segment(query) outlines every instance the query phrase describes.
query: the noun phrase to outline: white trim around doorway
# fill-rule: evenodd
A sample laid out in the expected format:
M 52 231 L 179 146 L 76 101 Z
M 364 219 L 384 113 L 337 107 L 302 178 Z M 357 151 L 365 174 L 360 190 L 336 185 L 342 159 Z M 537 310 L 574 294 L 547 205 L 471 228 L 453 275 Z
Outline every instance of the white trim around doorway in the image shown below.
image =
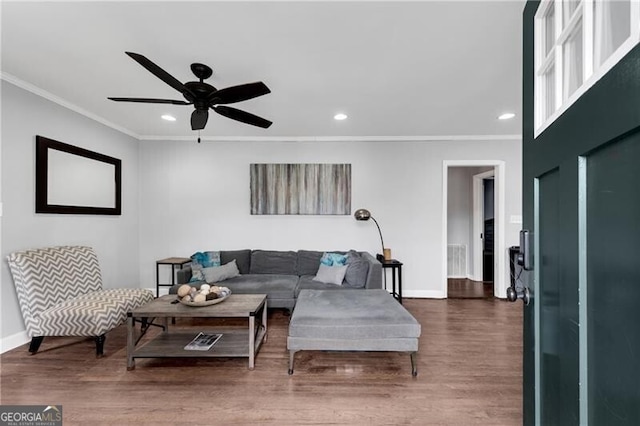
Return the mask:
M 474 167 L 493 166 L 494 170 L 495 190 L 494 194 L 495 200 L 495 245 L 496 251 L 494 259 L 494 296 L 502 298 L 506 298 L 506 283 L 505 278 L 508 271 L 506 271 L 506 245 L 505 240 L 506 226 L 505 207 L 506 185 L 505 162 L 501 160 L 443 160 L 442 193 L 442 259 L 441 272 L 442 276 L 441 285 L 442 294 L 446 297 L 448 296 L 447 281 L 447 246 L 448 242 L 447 221 L 447 208 L 448 171 L 449 167 Z

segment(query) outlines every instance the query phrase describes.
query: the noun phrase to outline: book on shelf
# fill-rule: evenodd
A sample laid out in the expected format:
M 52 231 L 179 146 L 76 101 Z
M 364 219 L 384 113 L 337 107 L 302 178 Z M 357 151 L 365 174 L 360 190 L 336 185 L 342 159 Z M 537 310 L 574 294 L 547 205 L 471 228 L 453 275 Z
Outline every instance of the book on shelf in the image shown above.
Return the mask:
M 196 350 L 205 351 L 210 349 L 222 336 L 222 334 L 207 333 L 201 332 L 196 335 L 196 337 L 183 348 L 186 350 Z

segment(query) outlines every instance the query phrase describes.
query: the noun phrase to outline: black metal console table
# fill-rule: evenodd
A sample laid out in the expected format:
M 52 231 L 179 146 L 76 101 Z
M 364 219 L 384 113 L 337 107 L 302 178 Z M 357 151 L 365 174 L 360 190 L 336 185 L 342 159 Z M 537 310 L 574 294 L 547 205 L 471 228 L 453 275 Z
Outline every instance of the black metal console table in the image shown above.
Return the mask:
M 400 304 L 402 304 L 402 269 L 403 263 L 395 259 L 388 259 L 390 260 L 381 259 L 380 261 L 382 265 L 383 271 L 386 275 L 386 269 L 391 269 L 392 277 L 392 295 L 397 299 Z M 396 289 L 396 281 L 397 283 L 397 292 Z M 386 286 L 386 280 L 385 282 L 385 288 Z
M 160 287 L 170 287 L 175 285 L 175 272 L 176 268 L 181 269 L 186 264 L 191 262 L 190 258 L 172 257 L 156 261 L 156 297 L 160 297 L 159 293 Z M 159 273 L 160 265 L 171 265 L 171 283 L 160 284 L 160 278 Z

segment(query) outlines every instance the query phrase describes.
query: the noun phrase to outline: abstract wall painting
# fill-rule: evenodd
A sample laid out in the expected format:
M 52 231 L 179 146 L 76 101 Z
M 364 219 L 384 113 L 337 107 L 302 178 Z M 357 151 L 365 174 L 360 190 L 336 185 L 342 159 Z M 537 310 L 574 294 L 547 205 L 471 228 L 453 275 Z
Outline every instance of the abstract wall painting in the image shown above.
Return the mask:
M 251 215 L 350 215 L 351 209 L 351 164 L 250 164 Z

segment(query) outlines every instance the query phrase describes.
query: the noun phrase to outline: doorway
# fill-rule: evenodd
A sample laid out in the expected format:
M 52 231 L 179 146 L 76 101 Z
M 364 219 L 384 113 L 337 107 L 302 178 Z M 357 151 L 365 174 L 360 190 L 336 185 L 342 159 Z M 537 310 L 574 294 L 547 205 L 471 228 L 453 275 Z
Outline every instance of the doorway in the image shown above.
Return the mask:
M 472 176 L 473 196 L 473 230 L 472 234 L 473 254 L 473 274 L 472 279 L 475 281 L 488 282 L 493 283 L 494 279 L 495 238 L 495 171 L 492 167 L 491 170 L 481 172 Z
M 506 297 L 506 260 L 504 202 L 505 197 L 504 162 L 499 160 L 444 160 L 443 165 L 443 240 L 443 277 L 442 290 L 444 297 L 467 298 Z M 485 201 L 485 191 L 488 198 Z

